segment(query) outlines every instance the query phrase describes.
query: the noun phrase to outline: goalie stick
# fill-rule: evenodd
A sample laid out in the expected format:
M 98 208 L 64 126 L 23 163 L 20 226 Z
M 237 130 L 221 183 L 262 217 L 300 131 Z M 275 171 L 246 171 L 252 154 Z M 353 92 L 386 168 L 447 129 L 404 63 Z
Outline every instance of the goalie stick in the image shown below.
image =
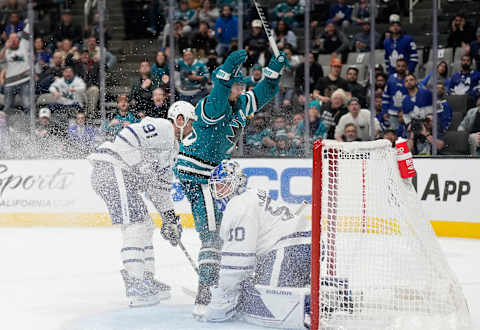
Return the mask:
M 263 10 L 257 2 L 256 0 L 252 0 L 253 4 L 255 5 L 256 9 L 261 21 L 268 39 L 269 43 L 275 57 L 276 59 L 280 54 L 278 47 L 276 43 L 269 25 L 266 19 L 266 16 Z

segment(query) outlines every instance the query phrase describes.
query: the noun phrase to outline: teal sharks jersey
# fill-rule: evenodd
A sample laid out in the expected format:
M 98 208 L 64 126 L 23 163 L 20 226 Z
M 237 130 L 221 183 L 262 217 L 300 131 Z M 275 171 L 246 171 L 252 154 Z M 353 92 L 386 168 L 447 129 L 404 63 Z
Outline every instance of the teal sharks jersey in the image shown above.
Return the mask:
M 213 73 L 214 86 L 210 94 L 199 102 L 195 109 L 198 120 L 193 123 L 193 131 L 182 142 L 177 160 L 175 171 L 178 178 L 183 181 L 190 181 L 201 184 L 207 183 L 211 172 L 222 160 L 229 159 L 246 125 L 248 118 L 252 116 L 271 100 L 278 91 L 278 80 L 264 79 L 252 90 L 241 94 L 233 108 L 228 99 L 230 93 L 230 89 L 217 80 Z

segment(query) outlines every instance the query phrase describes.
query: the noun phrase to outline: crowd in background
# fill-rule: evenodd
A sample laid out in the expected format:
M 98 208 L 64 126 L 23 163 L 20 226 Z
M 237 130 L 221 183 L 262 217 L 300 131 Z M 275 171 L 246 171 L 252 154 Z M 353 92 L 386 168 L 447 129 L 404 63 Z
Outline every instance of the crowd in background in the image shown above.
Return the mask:
M 468 110 L 455 130 L 468 132 L 468 147 L 472 155 L 480 153 L 480 73 L 476 70 L 480 64 L 480 31 L 460 13 L 452 19 L 447 46 L 462 52 L 461 61 L 453 73 L 451 63 L 440 62 L 437 68 L 420 74 L 419 65 L 420 58 L 415 39 L 404 31 L 401 18 L 406 12 L 404 1 L 396 1 L 377 16 L 377 22 L 387 19 L 388 29 L 375 33 L 375 49 L 384 50 L 384 58 L 375 67 L 375 113 L 372 128 L 369 109 L 370 89 L 363 68 L 349 61 L 349 54 L 370 51 L 370 7 L 366 0 L 348 4 L 341 0 L 330 3 L 326 1 L 313 1 L 311 16 L 312 40 L 303 41 L 304 7 L 300 0 L 285 0 L 268 10 L 277 46 L 287 54 L 290 66 L 284 70 L 279 82 L 280 90 L 274 101 L 250 120 L 237 153 L 248 156 L 298 157 L 305 155 L 304 144 L 305 129 L 310 135 L 310 144 L 319 137 L 345 141 L 368 141 L 372 131 L 375 138 L 386 138 L 394 143 L 399 136 L 407 139 L 414 154 L 430 155 L 435 142 L 440 153 L 448 147 L 444 137 L 451 129 L 453 111 L 447 100 L 447 95 L 465 95 Z M 238 16 L 236 2 L 232 0 L 180 0 L 174 12 L 175 72 L 170 72 L 169 26 L 167 22 L 167 4 L 162 0 L 154 0 L 143 7 L 130 0 L 123 0 L 126 39 L 134 39 L 143 36 L 160 40 L 161 47 L 154 58 L 147 58 L 138 63 L 138 75 L 131 85 L 130 92 L 116 96 L 117 110 L 106 122 L 99 122 L 99 75 L 98 16 L 91 25 L 83 28 L 72 21 L 72 15 L 66 4 L 54 4 L 49 11 L 36 10 L 38 21 L 46 20 L 52 24 L 37 24 L 33 36 L 26 18 L 25 6 L 17 0 L 8 0 L 2 9 L 0 20 L 2 50 L 0 54 L 1 71 L 0 80 L 3 109 L 0 113 L 0 157 L 25 157 L 23 150 L 28 147 L 33 158 L 70 157 L 85 157 L 100 141 L 113 138 L 120 129 L 146 116 L 166 117 L 170 99 L 170 79 L 175 82 L 175 98 L 196 104 L 212 87 L 211 74 L 233 50 L 238 49 Z M 262 70 L 271 57 L 267 38 L 254 8 L 245 2 L 243 46 L 249 55 L 243 69 L 245 91 L 254 88 L 263 78 Z M 35 103 L 31 105 L 28 57 L 28 40 L 34 37 L 35 68 Z M 433 139 L 432 93 L 437 95 L 438 140 Z M 310 64 L 310 96 L 305 98 L 304 61 Z M 114 71 L 117 59 L 107 48 L 105 70 Z M 29 111 L 34 111 L 38 119 L 35 127 L 29 127 Z M 310 42 L 311 52 L 303 55 L 305 42 Z M 433 86 L 432 75 L 437 75 L 437 85 Z M 308 103 L 308 114 L 303 109 Z

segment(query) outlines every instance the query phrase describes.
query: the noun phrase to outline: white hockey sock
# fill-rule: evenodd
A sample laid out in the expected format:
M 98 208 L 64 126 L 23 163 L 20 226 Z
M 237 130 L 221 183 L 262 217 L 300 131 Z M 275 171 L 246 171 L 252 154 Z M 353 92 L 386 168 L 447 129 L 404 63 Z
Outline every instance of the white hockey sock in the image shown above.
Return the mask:
M 147 227 L 145 223 L 133 223 L 135 224 L 122 225 L 123 247 L 121 250 L 121 255 L 124 266 L 130 276 L 140 279 L 143 279 L 145 267 L 144 254 L 145 256 L 145 239 L 147 231 Z
M 150 218 L 149 220 L 146 224 L 146 234 L 144 246 L 144 261 L 145 263 L 144 270 L 153 274 L 155 274 L 155 260 L 154 255 L 153 238 L 154 226 L 153 222 Z

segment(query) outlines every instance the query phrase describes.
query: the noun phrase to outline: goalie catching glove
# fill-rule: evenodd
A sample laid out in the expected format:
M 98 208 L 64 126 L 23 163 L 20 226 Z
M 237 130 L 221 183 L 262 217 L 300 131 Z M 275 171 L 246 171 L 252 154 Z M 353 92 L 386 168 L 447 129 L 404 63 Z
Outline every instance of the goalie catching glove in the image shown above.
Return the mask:
M 161 234 L 164 239 L 170 241 L 171 246 L 176 246 L 181 239 L 182 227 L 180 223 L 180 219 L 173 210 L 169 210 L 161 214 L 162 218 Z
M 290 66 L 289 62 L 285 53 L 282 51 L 279 56 L 275 58 L 273 56 L 269 63 L 268 67 L 264 68 L 263 72 L 266 78 L 273 79 L 277 79 L 280 77 L 282 69 L 286 66 Z
M 238 50 L 230 54 L 225 61 L 225 63 L 219 68 L 215 70 L 215 77 L 221 81 L 228 87 L 232 86 L 236 83 L 240 83 L 243 79 L 242 73 L 240 72 L 242 64 L 244 63 L 247 58 L 247 51 L 243 50 Z

